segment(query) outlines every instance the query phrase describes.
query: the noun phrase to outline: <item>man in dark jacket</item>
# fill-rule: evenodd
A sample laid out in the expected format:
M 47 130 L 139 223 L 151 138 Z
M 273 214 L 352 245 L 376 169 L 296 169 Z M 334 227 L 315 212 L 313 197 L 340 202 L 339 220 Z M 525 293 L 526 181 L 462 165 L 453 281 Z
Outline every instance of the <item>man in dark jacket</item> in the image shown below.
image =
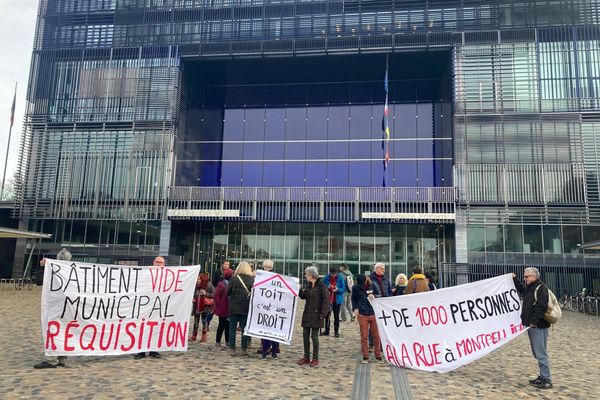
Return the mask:
M 224 260 L 222 264 L 222 267 L 214 271 L 211 281 L 212 285 L 216 288 L 219 282 L 224 279 L 224 271 L 228 269 L 230 269 L 230 263 L 228 260 Z
M 377 262 L 374 267 L 374 271 L 371 273 L 370 278 L 373 284 L 373 285 L 377 285 L 383 297 L 392 297 L 392 286 L 389 279 L 385 274 L 385 265 L 381 262 Z
M 338 269 L 335 267 L 330 267 L 330 273 L 324 277 L 323 282 L 328 288 L 329 292 L 329 297 L 334 318 L 334 333 L 336 338 L 339 338 L 340 314 L 341 307 L 344 303 L 344 294 L 346 291 L 346 283 L 345 275 L 338 273 Z M 330 312 L 325 320 L 325 331 L 320 335 L 328 336 L 330 333 L 330 318 L 331 314 Z
M 537 359 L 539 368 L 539 374 L 537 378 L 529 380 L 529 383 L 541 389 L 548 389 L 553 387 L 550 371 L 547 349 L 547 341 L 549 334 L 549 329 L 550 324 L 544 319 L 544 315 L 547 308 L 549 299 L 548 290 L 546 286 L 540 279 L 540 274 L 538 269 L 531 267 L 524 270 L 525 285 L 522 285 L 513 274 L 513 277 L 516 289 L 523 295 L 523 302 L 521 316 L 523 326 L 529 327 L 528 334 L 533 355 Z

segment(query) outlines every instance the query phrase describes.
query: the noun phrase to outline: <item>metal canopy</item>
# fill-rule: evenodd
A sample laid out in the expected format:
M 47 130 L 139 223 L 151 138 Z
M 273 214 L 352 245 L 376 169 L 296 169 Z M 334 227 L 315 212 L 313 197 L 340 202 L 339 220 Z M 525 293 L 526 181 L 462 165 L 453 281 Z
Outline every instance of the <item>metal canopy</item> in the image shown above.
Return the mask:
M 6 238 L 13 239 L 11 238 L 42 239 L 50 239 L 53 235 L 49 234 L 22 230 L 0 227 L 0 238 Z

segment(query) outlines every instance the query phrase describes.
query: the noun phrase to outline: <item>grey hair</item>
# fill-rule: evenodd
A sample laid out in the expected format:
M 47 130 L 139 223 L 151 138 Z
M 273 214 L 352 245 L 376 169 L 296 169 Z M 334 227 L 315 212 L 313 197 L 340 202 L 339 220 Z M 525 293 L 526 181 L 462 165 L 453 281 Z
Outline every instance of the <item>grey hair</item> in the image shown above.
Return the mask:
M 67 261 L 71 261 L 72 257 L 71 253 L 65 248 L 63 248 L 57 253 L 56 258 L 58 260 Z
M 319 273 L 317 267 L 313 266 L 310 266 L 305 269 L 305 273 L 314 277 L 315 278 L 319 278 Z
M 377 262 L 374 267 L 374 269 L 381 268 L 385 268 L 385 264 L 381 262 Z
M 540 277 L 540 274 L 538 269 L 534 267 L 527 267 L 529 268 L 525 268 L 524 273 L 527 274 L 533 275 L 536 279 Z
M 266 270 L 268 269 L 269 270 L 273 269 L 274 264 L 272 260 L 268 259 L 262 262 L 262 268 Z

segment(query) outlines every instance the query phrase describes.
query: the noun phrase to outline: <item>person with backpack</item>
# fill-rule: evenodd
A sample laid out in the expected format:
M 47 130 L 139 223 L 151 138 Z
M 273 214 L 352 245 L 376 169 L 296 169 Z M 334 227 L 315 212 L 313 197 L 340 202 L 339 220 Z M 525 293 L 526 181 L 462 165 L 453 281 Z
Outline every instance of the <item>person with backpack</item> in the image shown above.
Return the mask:
M 351 322 L 354 322 L 356 317 L 352 311 L 351 293 L 353 288 L 354 284 L 353 274 L 348 270 L 347 264 L 341 263 L 339 268 L 341 276 L 345 278 L 346 287 L 346 291 L 344 294 L 344 302 L 341 308 L 341 320 L 345 323 L 349 318 Z
M 547 350 L 547 343 L 550 324 L 544 317 L 549 305 L 549 290 L 545 284 L 540 280 L 540 274 L 537 268 L 530 267 L 524 269 L 524 275 L 525 285 L 518 281 L 514 273 L 513 278 L 516 290 L 523 296 L 523 301 L 521 313 L 522 326 L 530 328 L 527 330 L 533 355 L 538 362 L 539 370 L 538 378 L 530 379 L 529 383 L 540 389 L 548 389 L 553 387 Z

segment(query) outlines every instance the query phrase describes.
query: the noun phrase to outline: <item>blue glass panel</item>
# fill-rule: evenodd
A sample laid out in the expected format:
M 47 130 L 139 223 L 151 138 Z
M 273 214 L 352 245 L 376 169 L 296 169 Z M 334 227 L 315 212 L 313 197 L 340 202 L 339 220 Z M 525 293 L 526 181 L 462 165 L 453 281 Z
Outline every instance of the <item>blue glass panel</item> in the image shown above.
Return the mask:
M 286 162 L 284 166 L 284 185 L 291 187 L 300 187 L 305 186 L 304 175 L 305 177 L 305 164 L 298 162 Z
M 372 133 L 371 128 L 372 124 L 371 119 L 372 106 L 351 106 L 350 109 L 350 138 L 356 139 L 365 138 L 371 138 Z
M 433 141 L 425 140 L 421 140 L 416 142 L 417 144 L 417 157 L 420 158 L 432 158 L 433 156 Z
M 327 128 L 328 124 L 327 120 L 328 116 L 328 107 L 311 107 L 307 109 L 307 126 L 306 139 L 318 139 L 320 140 L 327 139 Z
M 307 89 L 308 91 L 308 104 L 312 106 L 319 105 L 324 105 L 328 104 L 328 93 L 327 86 L 323 85 L 309 85 Z
M 433 137 L 433 117 L 432 113 L 433 111 L 431 102 L 426 104 L 417 104 L 416 108 L 417 122 L 417 136 L 420 138 L 429 138 Z
M 417 186 L 417 163 L 414 161 L 406 161 L 396 160 L 390 163 L 390 167 L 393 169 L 393 173 L 395 181 L 395 185 L 401 187 L 413 187 Z
M 394 142 L 394 157 L 401 158 L 417 158 L 417 145 L 416 141 L 410 140 L 403 140 Z
M 244 143 L 243 148 L 243 160 L 263 160 L 264 143 Z
M 371 186 L 371 162 L 367 161 L 358 162 L 354 162 L 350 161 L 349 164 L 349 186 L 358 187 L 366 187 Z
M 276 106 L 283 107 L 286 103 L 286 91 L 285 87 L 281 86 L 268 86 L 266 92 L 266 106 Z
M 197 186 L 200 175 L 200 162 L 184 161 L 177 161 L 177 170 L 176 185 L 187 186 Z
M 299 160 L 301 161 L 305 159 L 305 142 L 285 142 L 285 160 Z
M 247 109 L 245 113 L 244 134 L 244 141 L 253 140 L 264 140 L 264 122 L 265 116 L 264 109 Z
M 243 186 L 262 186 L 262 177 L 263 167 L 262 162 L 244 162 L 243 165 L 242 175 L 243 179 Z
M 223 131 L 223 140 L 243 140 L 244 128 L 244 109 L 225 109 L 225 119 Z
M 225 106 L 228 108 L 238 108 L 243 107 L 246 103 L 246 88 L 239 86 L 231 86 L 226 89 L 225 102 Z
M 306 108 L 302 107 L 297 108 L 286 108 L 286 140 L 294 139 L 298 139 L 303 140 L 306 136 Z
M 285 140 L 285 109 L 281 108 L 277 108 L 275 109 L 267 109 L 265 113 L 265 140 Z
M 287 106 L 306 106 L 307 102 L 307 89 L 305 85 L 292 85 L 287 87 Z
M 312 143 L 308 142 L 310 143 L 306 143 L 306 159 L 325 160 L 327 157 L 327 142 L 322 142 Z
M 266 102 L 265 86 L 252 86 L 247 89 L 246 93 L 245 106 L 250 107 L 264 107 Z
M 329 104 L 334 105 L 345 104 L 349 104 L 349 85 L 345 84 L 328 84 L 329 94 Z
M 223 130 L 223 109 L 203 109 L 200 113 L 200 120 L 198 126 L 192 126 L 191 129 L 196 130 L 199 134 L 193 137 L 188 140 L 217 141 L 222 140 Z
M 326 162 L 306 162 L 306 186 L 311 186 L 322 187 L 326 186 Z
M 342 141 L 337 141 L 335 142 L 329 142 L 327 145 L 328 160 L 339 159 L 348 159 L 348 142 Z
M 366 104 L 371 102 L 371 92 L 373 88 L 373 83 L 356 83 L 351 85 L 350 86 L 350 100 L 352 104 Z M 379 87 L 383 87 L 383 85 L 379 86 Z
M 371 187 L 382 187 L 383 183 L 384 170 L 383 169 L 383 159 L 381 160 L 370 161 L 371 167 Z M 389 181 L 393 180 L 393 175 L 392 171 L 388 167 L 388 181 L 387 179 L 388 186 L 392 186 Z
M 263 162 L 263 186 L 279 187 L 284 186 L 284 162 Z
M 198 186 L 220 186 L 221 167 L 220 169 L 221 163 L 215 162 L 201 162 L 200 165 L 200 177 L 198 181 Z
M 233 160 L 235 161 L 243 159 L 243 143 L 227 143 L 223 143 L 222 160 Z
M 242 168 L 242 162 L 223 162 L 222 165 L 222 179 L 221 186 L 241 186 Z
M 329 112 L 328 139 L 348 139 L 349 135 L 349 113 L 350 107 L 337 106 L 335 107 L 330 107 Z
M 419 186 L 424 187 L 434 186 L 434 161 L 418 161 L 417 165 L 418 171 L 418 178 Z
M 414 101 L 416 95 L 417 87 L 417 81 L 392 81 L 389 86 L 390 94 L 390 99 L 397 102 L 406 101 Z M 384 95 L 382 95 L 382 102 L 384 98 Z
M 353 160 L 360 159 L 371 159 L 371 141 L 357 141 L 355 142 L 349 142 L 349 159 Z
M 333 162 L 331 161 L 327 163 L 327 186 L 332 187 L 348 187 L 348 161 L 338 162 Z
M 393 110 L 395 118 L 394 121 L 394 137 L 399 138 L 414 138 L 417 134 L 416 113 L 416 108 L 414 104 L 404 104 L 400 105 L 393 105 Z
M 266 142 L 264 145 L 264 156 L 265 160 L 285 160 L 284 150 L 285 152 L 285 146 L 283 142 Z

